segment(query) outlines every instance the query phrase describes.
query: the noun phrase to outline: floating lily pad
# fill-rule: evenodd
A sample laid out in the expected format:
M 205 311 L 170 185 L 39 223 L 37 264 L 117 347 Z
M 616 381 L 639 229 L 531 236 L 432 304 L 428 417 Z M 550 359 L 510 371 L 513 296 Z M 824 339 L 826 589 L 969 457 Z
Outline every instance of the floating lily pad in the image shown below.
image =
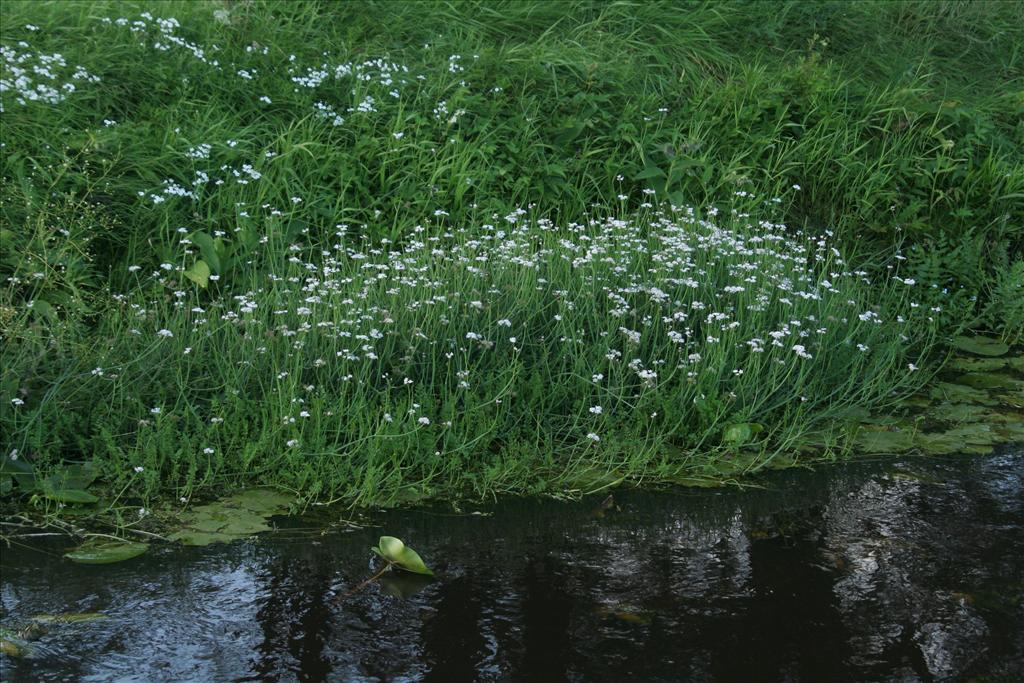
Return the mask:
M 934 407 L 927 411 L 926 415 L 933 419 L 946 422 L 972 422 L 983 421 L 986 416 L 990 414 L 990 409 L 984 406 L 973 405 L 964 403 L 943 403 Z
M 960 384 L 956 384 L 947 382 L 939 382 L 936 386 L 932 388 L 930 395 L 934 398 L 959 403 L 965 403 L 989 406 L 993 406 L 998 404 L 998 400 L 989 396 L 988 392 Z
M 222 500 L 224 504 L 233 505 L 253 512 L 257 514 L 268 516 L 287 513 L 291 505 L 294 501 L 294 497 L 271 489 L 249 489 L 232 495 Z
M 836 415 L 837 419 L 847 421 L 855 422 L 859 423 L 871 417 L 871 414 L 869 409 L 863 406 L 850 406 L 850 407 L 837 411 Z
M 148 544 L 143 543 L 104 539 L 93 539 L 80 546 L 76 549 L 63 555 L 76 563 L 85 564 L 109 564 L 124 561 L 139 556 L 148 550 Z
M 912 432 L 904 431 L 877 431 L 862 429 L 855 438 L 855 447 L 862 452 L 871 453 L 897 453 L 909 450 L 914 446 L 914 436 Z
M 928 407 L 932 404 L 932 400 L 928 397 L 920 395 L 914 395 L 902 400 L 900 404 L 905 407 L 916 408 L 924 408 Z
M 1004 441 L 1024 441 L 1024 420 L 1018 420 L 1014 421 L 1007 421 L 1006 423 L 997 425 L 993 427 L 993 431 Z
M 955 453 L 978 454 L 987 454 L 993 451 L 993 445 L 1001 440 L 999 436 L 989 425 L 976 423 L 964 425 L 941 433 L 927 433 L 917 434 L 916 445 L 928 454 L 951 454 Z
M 972 372 L 961 376 L 956 379 L 956 383 L 965 385 L 976 389 L 987 390 L 1016 390 L 1024 386 L 1024 383 L 1006 374 L 987 372 Z
M 960 336 L 953 339 L 952 345 L 957 349 L 978 355 L 991 357 L 1004 355 L 1009 351 L 1009 347 L 1005 344 L 998 340 L 979 336 L 970 337 Z
M 188 545 L 200 546 L 218 542 L 228 542 L 248 537 L 257 533 L 270 530 L 267 519 L 273 515 L 286 513 L 293 501 L 293 497 L 268 489 L 250 489 L 232 495 L 213 503 L 196 507 L 182 516 L 183 528 L 169 537 Z
M 1002 358 L 985 358 L 963 357 L 956 357 L 951 359 L 948 365 L 951 369 L 960 370 L 967 372 L 987 372 L 1001 369 L 1005 367 L 1010 363 L 1012 359 Z

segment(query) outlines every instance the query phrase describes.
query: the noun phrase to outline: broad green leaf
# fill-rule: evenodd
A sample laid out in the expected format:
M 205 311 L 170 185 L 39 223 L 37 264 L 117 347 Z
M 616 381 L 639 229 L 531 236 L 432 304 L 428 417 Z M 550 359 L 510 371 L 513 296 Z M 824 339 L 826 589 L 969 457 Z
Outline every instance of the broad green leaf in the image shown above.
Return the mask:
M 378 554 L 382 557 L 402 569 L 413 573 L 432 576 L 433 572 L 427 567 L 419 555 L 412 549 L 404 544 L 400 539 L 389 536 L 383 536 L 379 538 Z
M 98 497 L 84 490 L 78 489 L 57 489 L 52 487 L 48 482 L 44 482 L 42 489 L 43 496 L 47 498 L 61 503 L 84 504 L 94 503 L 98 501 Z
M 914 446 L 913 434 L 905 431 L 879 431 L 861 430 L 854 441 L 858 450 L 869 453 L 897 453 L 909 450 Z
M 91 462 L 85 462 L 64 467 L 44 480 L 44 488 L 55 491 L 68 490 L 84 490 L 90 486 L 98 476 L 98 472 Z
M 1005 344 L 998 340 L 979 336 L 971 337 L 959 336 L 953 339 L 952 344 L 957 349 L 978 355 L 985 356 L 1001 356 L 1005 354 L 1009 351 L 1009 347 Z
M 20 487 L 26 491 L 35 490 L 37 483 L 35 476 L 33 467 L 29 463 L 22 459 L 13 459 L 9 457 L 0 457 L 0 475 L 8 475 L 16 481 Z
M 951 368 L 968 372 L 986 372 L 1001 369 L 1013 360 L 1012 359 L 1000 358 L 996 357 L 990 358 L 956 357 L 951 359 L 948 366 Z
M 734 445 L 740 445 L 748 442 L 757 434 L 764 430 L 764 425 L 757 423 L 738 423 L 727 426 L 724 431 L 722 439 L 726 443 Z
M 213 273 L 220 274 L 221 270 L 221 262 L 213 238 L 208 234 L 204 232 L 195 232 L 190 237 L 191 241 L 199 248 L 202 259 L 208 266 Z
M 149 547 L 146 543 L 131 542 L 102 539 L 89 541 L 73 551 L 65 553 L 65 557 L 77 563 L 84 564 L 107 564 L 119 562 L 134 558 L 146 552 Z
M 248 489 L 234 494 L 224 499 L 225 504 L 234 505 L 261 515 L 271 515 L 287 513 L 294 500 L 293 496 L 272 489 L 260 488 L 258 489 Z
M 655 178 L 666 179 L 666 174 L 662 169 L 656 166 L 648 166 L 642 170 L 633 177 L 633 180 L 645 180 Z
M 942 399 L 950 402 L 961 403 L 966 403 L 990 406 L 996 405 L 999 401 L 989 396 L 987 392 L 969 387 L 964 385 L 945 382 L 940 382 L 932 387 L 930 394 L 931 398 Z
M 211 272 L 209 267 L 206 262 L 202 260 L 197 260 L 193 267 L 188 270 L 184 271 L 185 277 L 201 287 L 207 288 Z
M 397 538 L 389 536 L 380 537 L 378 546 L 381 556 L 390 561 L 397 563 L 405 546 L 403 542 Z
M 1024 386 L 1024 382 L 1015 379 L 1005 374 L 989 372 L 972 372 L 961 376 L 956 379 L 956 383 L 962 384 L 977 389 L 985 390 L 1002 389 L 1014 390 Z
M 410 572 L 429 576 L 433 576 L 433 572 L 427 567 L 419 555 L 412 549 L 406 546 L 401 553 L 400 558 L 396 563 L 400 568 Z

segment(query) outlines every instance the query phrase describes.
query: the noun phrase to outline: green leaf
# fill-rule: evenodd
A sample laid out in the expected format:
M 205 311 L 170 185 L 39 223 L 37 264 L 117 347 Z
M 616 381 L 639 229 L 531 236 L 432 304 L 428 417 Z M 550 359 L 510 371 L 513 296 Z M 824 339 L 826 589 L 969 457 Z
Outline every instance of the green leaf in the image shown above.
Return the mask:
M 427 567 L 419 555 L 412 549 L 404 544 L 400 539 L 389 536 L 382 536 L 379 540 L 378 549 L 374 549 L 381 557 L 406 571 L 429 576 L 433 576 L 433 572 Z
M 193 267 L 188 270 L 184 271 L 185 277 L 201 287 L 207 288 L 211 272 L 209 267 L 206 262 L 202 260 L 197 260 Z
M 405 546 L 403 542 L 397 538 L 389 536 L 380 537 L 378 546 L 380 555 L 388 561 L 397 563 Z
M 979 336 L 971 337 L 959 336 L 953 339 L 952 344 L 957 349 L 978 355 L 994 357 L 1004 355 L 1009 351 L 1009 347 L 998 340 Z
M 76 489 L 54 489 L 48 480 L 43 482 L 42 492 L 43 496 L 49 499 L 62 503 L 85 504 L 94 503 L 98 501 L 98 497 L 84 490 Z
M 221 262 L 213 238 L 208 234 L 204 232 L 195 232 L 190 236 L 190 240 L 199 248 L 202 258 L 214 273 L 220 274 L 221 270 Z
M 973 372 L 962 375 L 954 381 L 957 383 L 981 390 L 996 390 L 1000 389 L 1015 390 L 1024 386 L 1024 382 L 1017 380 L 1010 376 L 1004 374 L 991 372 Z
M 44 490 L 60 491 L 67 490 L 85 490 L 97 479 L 98 473 L 91 462 L 84 463 L 73 464 L 63 468 L 45 479 L 43 483 Z
M 633 178 L 633 180 L 645 180 L 655 178 L 666 179 L 666 174 L 661 168 L 652 165 L 645 168 L 638 173 Z
M 859 451 L 870 453 L 895 453 L 904 452 L 913 448 L 914 442 L 913 433 L 904 431 L 880 431 L 862 430 L 856 437 L 855 444 Z
M 89 541 L 73 551 L 65 553 L 65 557 L 77 563 L 84 564 L 107 564 L 119 562 L 134 558 L 146 552 L 150 545 L 142 543 L 102 539 Z
M 738 423 L 727 426 L 724 431 L 722 439 L 726 443 L 736 445 L 740 445 L 748 442 L 756 435 L 764 430 L 764 425 L 757 423 Z
M 44 318 L 52 321 L 56 321 L 57 317 L 56 311 L 48 301 L 41 299 L 36 299 L 31 302 L 30 307 L 34 315 L 38 318 Z

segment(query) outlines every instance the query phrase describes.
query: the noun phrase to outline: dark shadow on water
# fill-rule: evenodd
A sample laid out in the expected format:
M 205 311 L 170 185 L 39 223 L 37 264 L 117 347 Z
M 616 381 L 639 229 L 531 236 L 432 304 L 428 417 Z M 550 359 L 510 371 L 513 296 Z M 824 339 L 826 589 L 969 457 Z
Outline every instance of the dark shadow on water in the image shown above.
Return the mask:
M 52 627 L 35 642 L 32 657 L 0 659 L 4 681 L 569 681 L 955 681 L 1024 679 L 1024 455 L 1017 451 L 984 458 L 908 459 L 772 475 L 760 491 L 615 492 L 615 505 L 599 510 L 599 498 L 571 504 L 545 500 L 508 500 L 484 510 L 489 516 L 458 515 L 442 508 L 379 513 L 372 528 L 321 533 L 295 528 L 241 543 L 200 548 L 163 547 L 125 564 L 91 568 L 59 560 L 59 546 L 3 549 L 0 621 L 9 628 L 26 624 L 33 614 L 100 611 L 109 619 Z M 374 572 L 368 548 L 382 532 L 398 536 L 417 549 L 438 574 L 436 581 L 391 574 L 348 597 L 347 593 Z

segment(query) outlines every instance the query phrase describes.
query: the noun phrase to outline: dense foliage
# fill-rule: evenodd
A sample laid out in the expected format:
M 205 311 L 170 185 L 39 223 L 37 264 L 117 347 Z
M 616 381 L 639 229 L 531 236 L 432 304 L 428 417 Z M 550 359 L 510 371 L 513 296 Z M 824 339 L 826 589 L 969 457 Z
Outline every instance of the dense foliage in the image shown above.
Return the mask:
M 994 2 L 485 3 L 5 2 L 1 34 L 0 293 L 2 447 L 45 469 L 64 460 L 91 460 L 107 481 L 150 498 L 245 482 L 282 485 L 313 498 L 369 502 L 448 491 L 572 489 L 586 479 L 724 476 L 792 460 L 792 443 L 853 407 L 877 407 L 915 389 L 940 360 L 935 341 L 967 327 L 986 328 L 1013 341 L 1024 331 L 1024 28 L 1020 4 Z

